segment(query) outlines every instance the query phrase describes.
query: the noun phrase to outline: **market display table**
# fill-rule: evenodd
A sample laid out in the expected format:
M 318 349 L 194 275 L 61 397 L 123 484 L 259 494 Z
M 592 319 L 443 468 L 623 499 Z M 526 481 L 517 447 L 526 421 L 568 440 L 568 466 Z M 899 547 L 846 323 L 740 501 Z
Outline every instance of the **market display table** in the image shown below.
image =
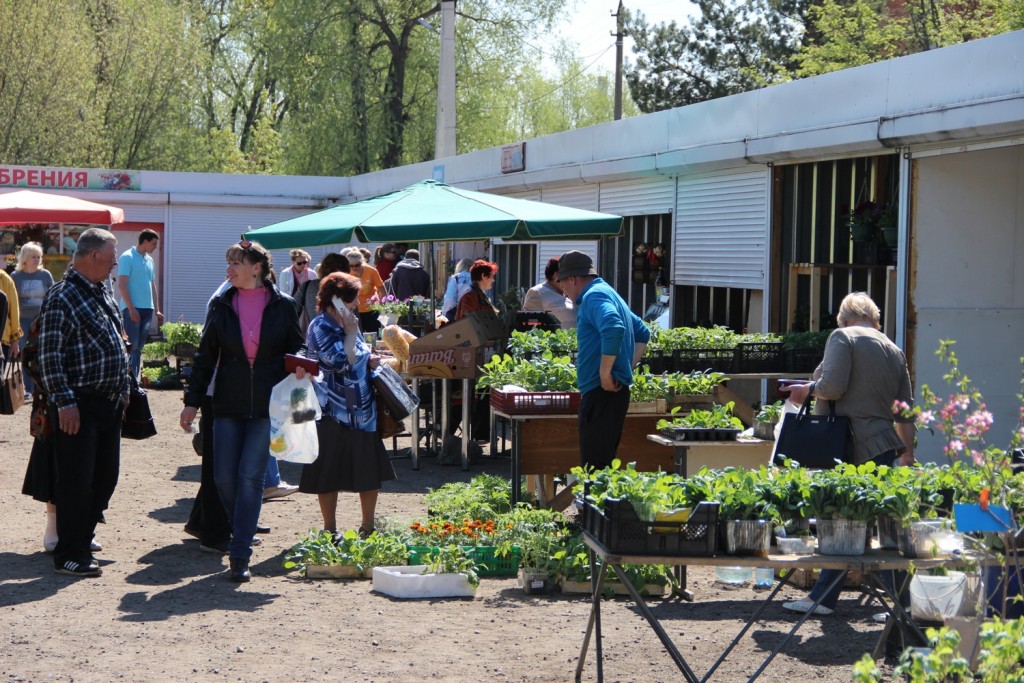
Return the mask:
M 659 434 L 649 434 L 645 437 L 651 442 L 660 446 L 671 447 L 675 472 L 686 477 L 696 474 L 701 468 L 718 469 L 726 467 L 740 467 L 748 469 L 756 469 L 762 465 L 770 465 L 775 442 L 753 438 L 740 438 L 730 441 L 695 441 L 670 439 Z
M 688 683 L 703 683 L 709 679 L 747 632 L 756 622 L 798 569 L 835 569 L 862 572 L 869 590 L 889 614 L 889 621 L 902 629 L 907 629 L 922 643 L 926 642 L 924 635 L 902 606 L 893 589 L 878 577 L 880 571 L 918 569 L 965 564 L 965 558 L 929 558 L 905 559 L 894 551 L 874 549 L 861 556 L 795 555 L 771 555 L 767 558 L 730 556 L 725 555 L 692 557 L 625 555 L 610 553 L 586 530 L 583 537 L 590 550 L 592 585 L 591 611 L 575 673 L 575 680 L 580 682 L 592 634 L 594 638 L 598 682 L 603 680 L 602 636 L 601 627 L 601 599 L 608 568 L 614 571 Z M 718 566 L 770 567 L 774 570 L 787 570 L 737 635 L 726 647 L 722 654 L 702 677 L 697 675 L 686 661 L 636 588 L 629 582 L 622 568 L 623 564 L 693 565 Z M 796 632 L 813 613 L 813 609 L 802 615 L 747 681 L 755 681 Z M 701 647 L 706 648 L 709 644 L 702 640 Z M 843 580 L 841 574 L 834 583 Z M 597 566 L 598 557 L 602 564 Z
M 472 379 L 451 379 L 411 376 L 411 389 L 419 396 L 420 382 L 426 381 L 433 382 L 435 389 L 440 387 L 440 397 L 434 390 L 431 394 L 432 400 L 429 406 L 422 402 L 415 415 L 410 416 L 412 420 L 410 430 L 412 441 L 411 451 L 412 469 L 419 470 L 420 416 L 429 413 L 429 419 L 425 421 L 430 430 L 428 439 L 437 449 L 443 442 L 445 437 L 449 432 L 451 400 L 451 387 L 454 382 L 461 382 L 462 391 L 461 412 L 462 417 L 461 440 L 461 464 L 463 470 L 468 470 L 469 443 L 472 431 L 470 408 L 472 393 Z M 435 427 L 435 421 L 439 417 L 440 434 Z

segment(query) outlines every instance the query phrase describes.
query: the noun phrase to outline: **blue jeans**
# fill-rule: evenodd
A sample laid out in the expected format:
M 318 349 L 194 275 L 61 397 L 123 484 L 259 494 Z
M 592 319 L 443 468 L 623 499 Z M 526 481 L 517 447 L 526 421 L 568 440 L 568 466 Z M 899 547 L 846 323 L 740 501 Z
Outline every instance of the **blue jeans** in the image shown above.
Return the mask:
M 835 609 L 845 580 L 846 570 L 822 569 L 820 574 L 807 599 L 817 600 L 820 596 L 824 595 L 820 605 L 829 609 Z M 879 578 L 890 592 L 894 594 L 897 587 L 896 571 L 883 571 L 878 574 Z M 877 465 L 893 466 L 898 456 L 895 450 L 890 450 L 872 459 Z M 843 577 L 831 591 L 826 592 L 827 588 L 836 577 L 841 575 Z
M 148 338 L 149 329 L 155 309 L 149 308 L 136 308 L 140 318 L 138 323 L 133 322 L 126 308 L 121 310 L 125 331 L 128 337 L 128 341 L 131 345 L 130 366 L 137 379 L 140 374 L 142 349 Z
M 215 417 L 213 427 L 214 449 L 214 480 L 232 528 L 232 536 L 229 548 L 229 557 L 247 559 L 252 555 L 251 546 L 261 510 L 265 479 L 269 460 L 270 424 L 269 418 L 256 419 Z
M 264 488 L 272 488 L 280 485 L 281 479 L 279 467 L 277 458 L 271 457 L 267 466 L 264 482 Z

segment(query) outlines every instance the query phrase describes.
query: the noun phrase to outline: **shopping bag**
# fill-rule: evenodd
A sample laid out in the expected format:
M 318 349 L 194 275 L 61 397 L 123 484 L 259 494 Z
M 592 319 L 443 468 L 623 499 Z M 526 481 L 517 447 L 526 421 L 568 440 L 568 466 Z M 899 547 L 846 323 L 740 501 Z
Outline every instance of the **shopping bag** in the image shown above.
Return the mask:
M 24 403 L 25 391 L 20 363 L 9 361 L 3 373 L 2 387 L 0 391 L 0 414 L 13 415 Z
M 371 376 L 371 384 L 386 406 L 391 416 L 397 420 L 403 420 L 414 412 L 419 404 L 419 398 L 400 375 L 390 367 L 382 364 L 377 367 Z
M 148 401 L 147 392 L 139 386 L 136 378 L 132 375 L 128 400 L 123 415 L 121 436 L 128 439 L 139 440 L 149 438 L 156 435 L 157 431 Z
M 834 402 L 829 401 L 829 415 L 810 415 L 810 406 L 812 398 L 809 391 L 807 398 L 797 413 L 785 413 L 777 443 L 776 454 L 794 460 L 805 468 L 827 469 L 835 466 L 837 460 L 841 462 L 852 462 L 853 449 L 849 418 L 836 415 Z
M 394 437 L 404 433 L 406 428 L 404 422 L 393 417 L 379 393 L 376 397 L 377 417 L 377 431 L 379 436 L 383 439 Z
M 271 426 L 270 437 L 270 454 L 280 460 L 304 464 L 313 463 L 318 456 L 319 449 L 316 422 L 321 416 L 321 411 L 312 382 L 308 376 L 300 380 L 293 374 L 289 374 L 274 387 L 271 392 L 269 412 Z

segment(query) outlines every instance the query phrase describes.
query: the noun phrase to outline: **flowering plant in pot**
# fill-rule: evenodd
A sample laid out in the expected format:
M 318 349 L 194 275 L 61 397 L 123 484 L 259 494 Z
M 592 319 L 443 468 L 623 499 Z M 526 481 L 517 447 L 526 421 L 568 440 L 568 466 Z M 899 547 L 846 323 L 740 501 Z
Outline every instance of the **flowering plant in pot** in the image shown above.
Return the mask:
M 879 238 L 878 223 L 879 218 L 882 213 L 882 205 L 873 201 L 865 201 L 859 203 L 850 211 L 848 223 L 852 241 L 857 242 L 875 242 Z

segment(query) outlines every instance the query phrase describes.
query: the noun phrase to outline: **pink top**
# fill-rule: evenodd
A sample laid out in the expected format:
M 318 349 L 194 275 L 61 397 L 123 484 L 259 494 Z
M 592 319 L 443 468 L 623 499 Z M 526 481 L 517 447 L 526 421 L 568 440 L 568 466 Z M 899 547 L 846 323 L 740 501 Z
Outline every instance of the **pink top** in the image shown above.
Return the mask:
M 234 301 L 234 306 L 239 318 L 241 334 L 244 348 L 250 364 L 253 365 L 258 350 L 263 312 L 269 299 L 269 295 L 265 287 L 259 287 L 255 289 L 238 289 Z

